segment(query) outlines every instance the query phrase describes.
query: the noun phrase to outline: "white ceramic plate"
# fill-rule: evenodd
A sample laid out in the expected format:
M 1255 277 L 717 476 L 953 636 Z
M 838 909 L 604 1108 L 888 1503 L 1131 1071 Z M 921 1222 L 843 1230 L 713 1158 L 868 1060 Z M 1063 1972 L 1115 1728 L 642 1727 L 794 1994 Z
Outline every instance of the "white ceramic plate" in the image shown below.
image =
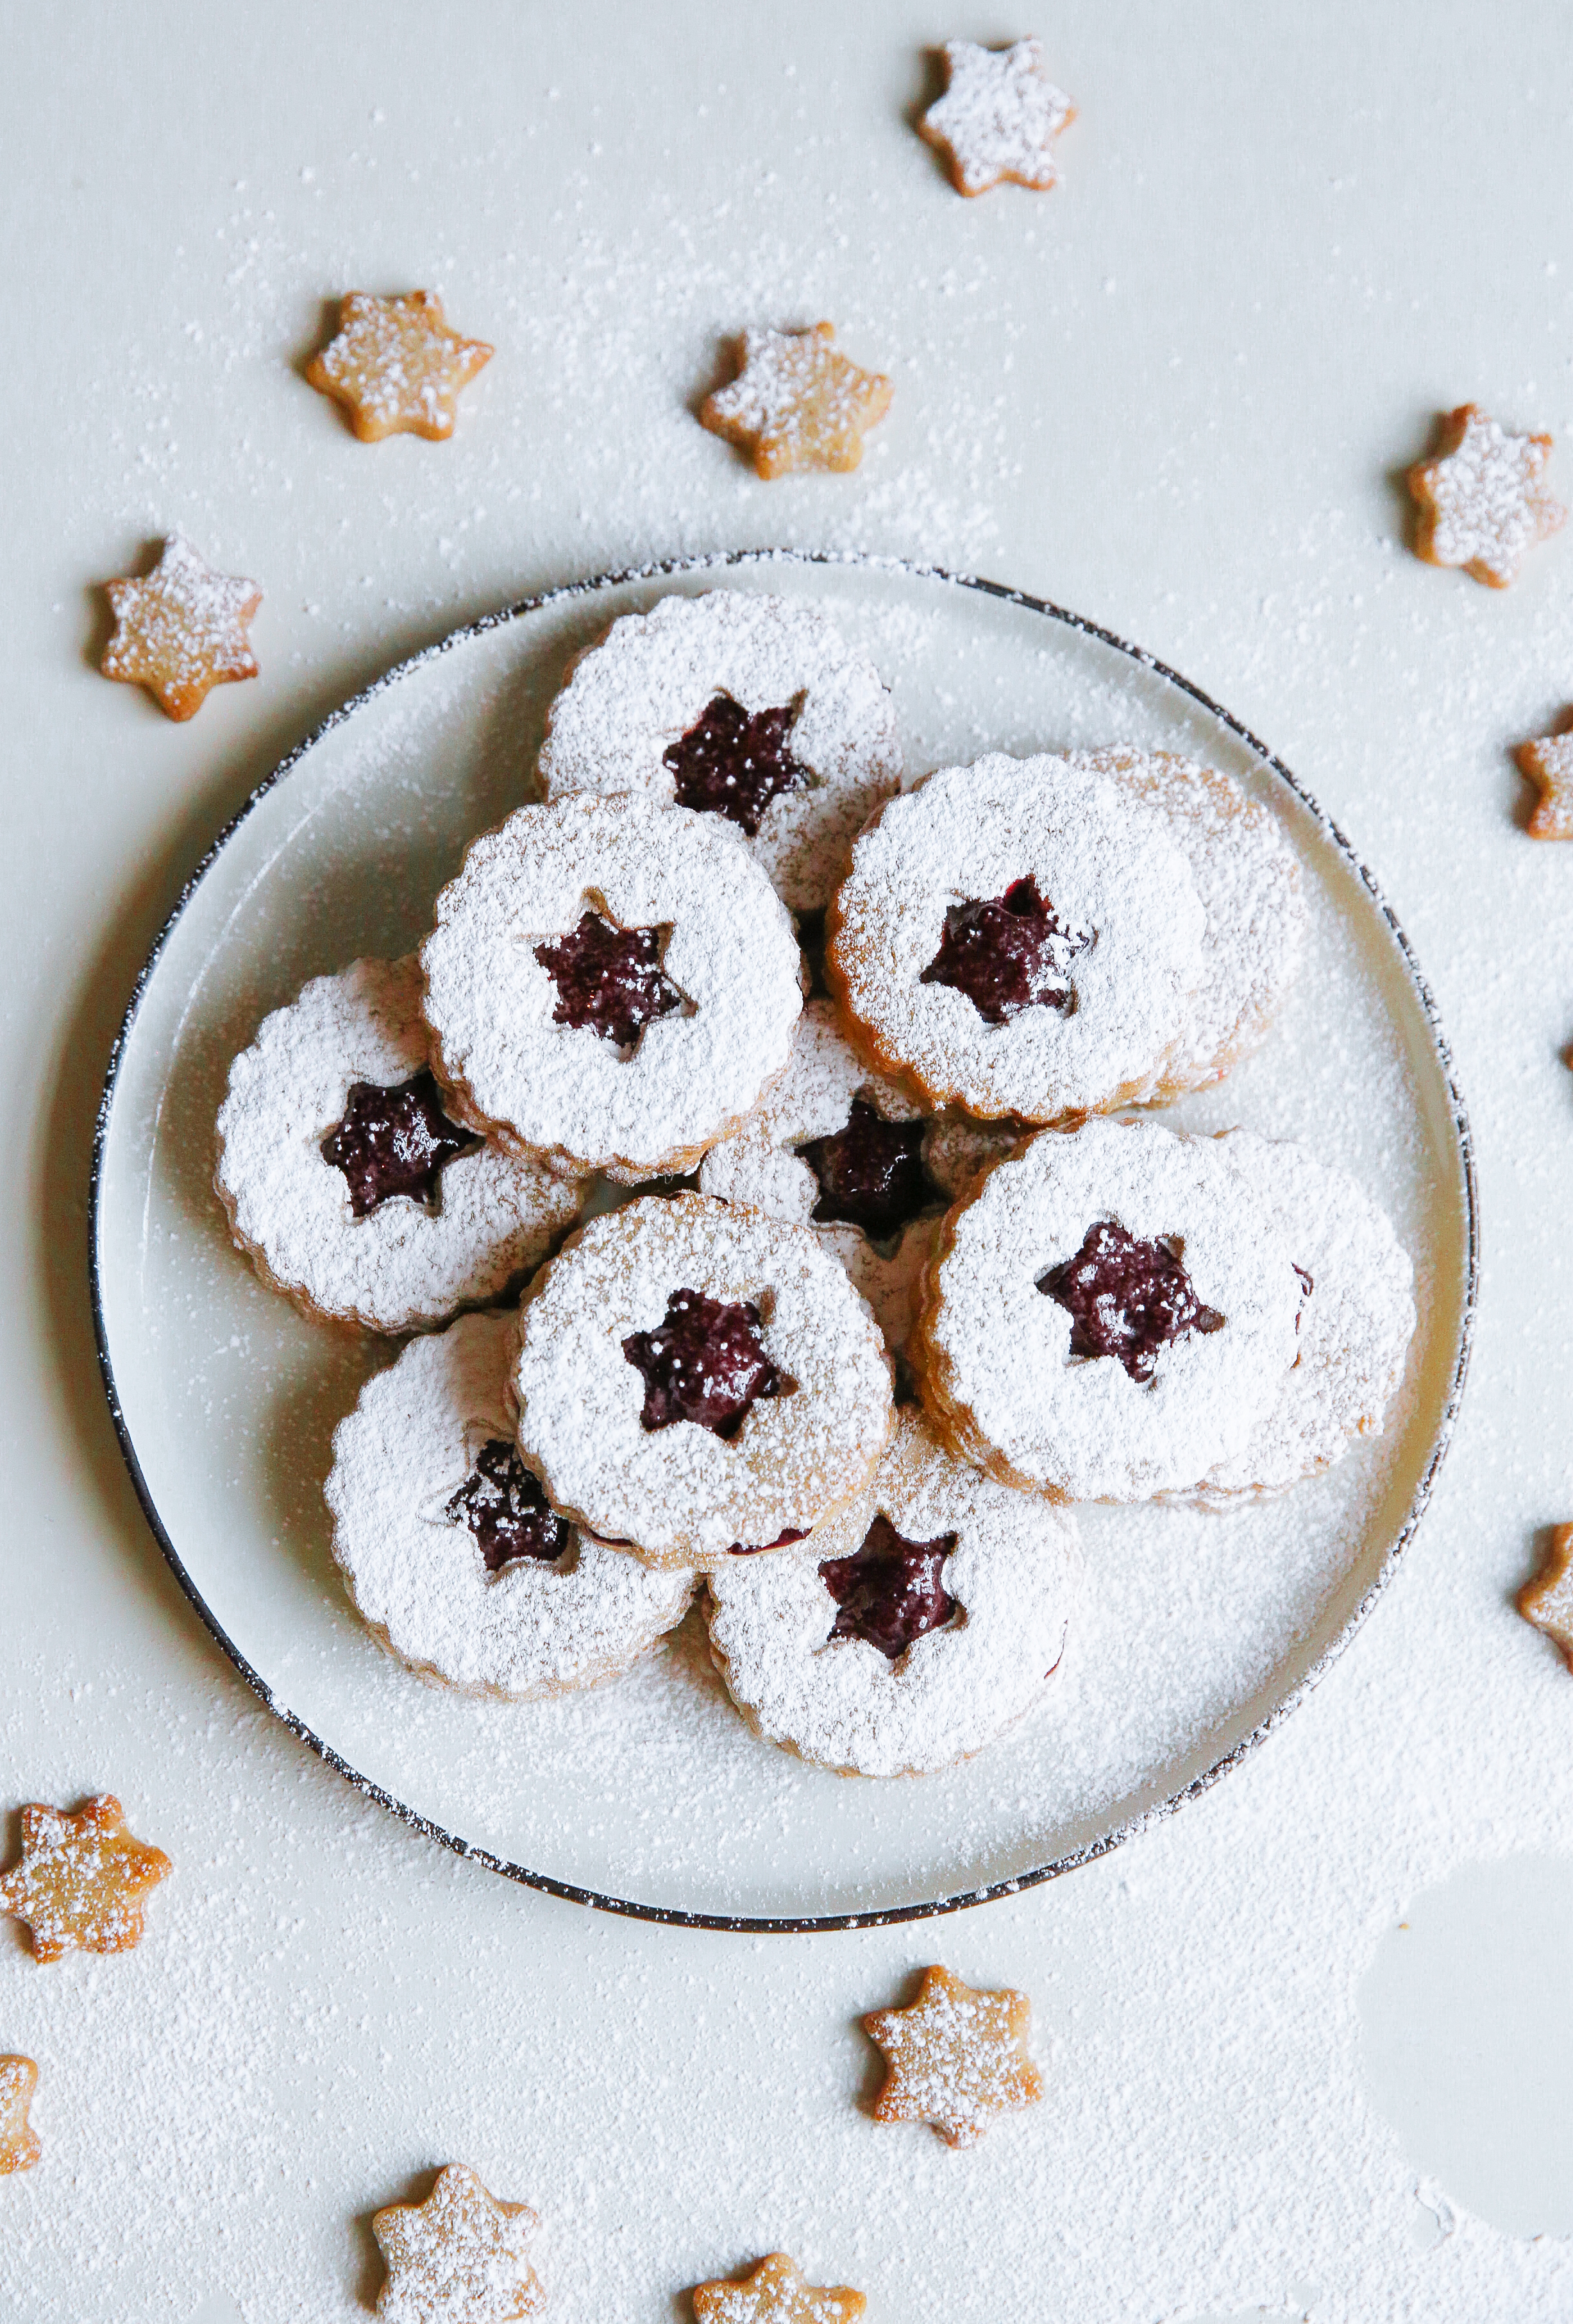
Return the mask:
M 694 565 L 577 585 L 460 631 L 347 705 L 290 756 L 216 842 L 183 894 L 139 982 L 105 1088 L 94 1175 L 93 1273 L 104 1374 L 124 1452 L 151 1523 L 195 1605 L 244 1676 L 303 1738 L 401 1815 L 520 1880 L 620 1911 L 729 1927 L 851 1926 L 980 1901 L 1081 1863 L 1200 1789 L 1262 1738 L 1315 1681 L 1368 1609 L 1423 1509 L 1461 1394 L 1475 1293 L 1475 1208 L 1467 1128 L 1428 991 L 1375 884 L 1280 763 L 1175 674 L 1072 616 L 989 585 L 885 563 L 783 556 Z M 1084 1512 L 1090 1599 L 1043 1717 L 951 1775 L 879 1784 L 812 1770 L 750 1734 L 712 1672 L 696 1617 L 617 1684 L 541 1706 L 475 1705 L 407 1674 L 364 1632 L 336 1579 L 321 1494 L 333 1426 L 396 1346 L 304 1322 L 233 1250 L 210 1183 L 213 1121 L 230 1058 L 308 976 L 416 945 L 467 840 L 528 796 L 547 707 L 571 655 L 618 613 L 717 585 L 812 597 L 870 651 L 897 695 L 915 770 L 982 754 L 1131 741 L 1182 751 L 1229 770 L 1271 804 L 1302 859 L 1312 907 L 1312 942 L 1295 994 L 1265 1049 L 1220 1088 L 1174 1110 L 1193 1127 L 1244 1123 L 1349 1166 L 1387 1208 L 1417 1263 L 1421 1322 L 1403 1395 L 1384 1434 L 1292 1497 L 1223 1517 L 1167 1508 Z

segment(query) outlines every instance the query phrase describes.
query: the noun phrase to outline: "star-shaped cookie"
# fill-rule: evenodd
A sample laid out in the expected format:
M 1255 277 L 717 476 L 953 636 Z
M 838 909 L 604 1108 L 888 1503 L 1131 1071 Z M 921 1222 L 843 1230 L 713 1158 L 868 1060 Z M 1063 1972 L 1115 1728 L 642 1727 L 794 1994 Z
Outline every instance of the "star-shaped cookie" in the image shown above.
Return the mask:
M 122 1804 L 110 1794 L 98 1794 L 74 1813 L 35 1803 L 22 1809 L 22 1858 L 0 1880 L 0 1908 L 28 1925 L 36 1959 L 51 1962 L 73 1949 L 108 1953 L 134 1948 L 144 1932 L 143 1896 L 173 1869 L 168 1857 L 158 1848 L 142 1843 L 124 1830 Z
M 40 2159 L 42 2144 L 28 2121 L 28 2109 L 38 2081 L 38 2066 L 30 2059 L 16 2055 L 0 2057 L 0 2175 L 32 2168 Z
M 377 2301 L 376 2314 L 387 2324 L 508 2324 L 539 2313 L 546 2302 L 541 2285 L 526 2261 L 525 2247 L 538 2221 L 529 2207 L 495 2199 L 468 2167 L 452 2163 L 440 2171 L 431 2193 L 422 2205 L 391 2205 L 373 2214 L 372 2227 L 389 2272 Z
M 1573 840 L 1573 726 L 1563 733 L 1517 745 L 1514 755 L 1522 770 L 1541 795 L 1525 826 L 1530 836 L 1543 840 Z
M 114 579 L 105 586 L 116 622 L 100 664 L 101 673 L 112 679 L 143 686 L 170 719 L 182 722 L 193 716 L 215 684 L 253 678 L 260 673 L 246 632 L 262 600 L 261 586 L 248 579 L 221 574 L 210 567 L 182 534 L 167 538 L 159 561 L 151 575 Z
M 993 2115 L 1035 2104 L 1044 2094 L 1041 2075 L 1027 2052 L 1031 2002 L 1020 1992 L 971 1990 L 942 1965 L 925 1969 L 917 2000 L 907 2008 L 872 2013 L 862 2019 L 866 2032 L 885 2054 L 890 2070 L 872 2110 L 877 2121 L 927 2121 L 953 2147 L 980 2140 Z
M 354 291 L 342 300 L 337 334 L 306 366 L 308 383 L 343 404 L 354 434 L 369 443 L 401 431 L 432 440 L 446 439 L 455 431 L 457 393 L 479 374 L 494 352 L 489 344 L 465 339 L 446 325 L 440 300 L 433 292 L 419 290 L 386 298 Z
M 1409 488 L 1420 510 L 1414 546 L 1421 558 L 1442 567 L 1463 567 L 1482 583 L 1505 588 L 1517 575 L 1525 549 L 1559 530 L 1568 512 L 1542 479 L 1554 441 L 1550 435 L 1511 435 L 1471 402 L 1445 416 L 1437 454 L 1409 467 Z
M 819 2286 L 807 2284 L 796 2263 L 786 2255 L 778 2253 L 768 2255 L 744 2279 L 712 2280 L 695 2288 L 691 2298 L 697 2324 L 851 2324 L 864 2314 L 867 2303 L 864 2294 L 848 2286 Z
M 1518 1592 L 1516 1602 L 1519 1612 L 1552 1641 L 1573 1671 L 1573 1524 L 1553 1527 L 1547 1553 L 1539 1573 Z
M 750 453 L 758 475 L 768 480 L 798 470 L 851 471 L 861 461 L 863 434 L 886 415 L 894 391 L 888 376 L 863 371 L 833 347 L 834 326 L 823 321 L 805 331 L 749 330 L 742 337 L 742 365 L 734 382 L 709 394 L 700 410 L 701 424 Z
M 1059 181 L 1051 143 L 1075 115 L 1070 99 L 1047 77 L 1041 42 L 1029 36 L 998 51 L 966 41 L 950 41 L 943 48 L 948 76 L 946 93 L 927 109 L 918 124 L 921 136 L 946 158 L 954 186 L 965 196 L 977 196 L 1007 180 L 1036 190 L 1048 190 Z

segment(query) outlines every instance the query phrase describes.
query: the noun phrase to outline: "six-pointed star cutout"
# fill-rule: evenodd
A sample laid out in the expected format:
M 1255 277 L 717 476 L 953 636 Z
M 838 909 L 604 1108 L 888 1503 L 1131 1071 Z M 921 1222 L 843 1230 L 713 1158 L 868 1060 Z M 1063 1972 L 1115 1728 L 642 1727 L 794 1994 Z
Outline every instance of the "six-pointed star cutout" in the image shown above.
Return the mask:
M 115 680 L 143 686 L 172 721 L 192 718 L 215 684 L 254 678 L 260 671 L 246 632 L 262 600 L 261 586 L 247 578 L 222 575 L 209 567 L 182 534 L 166 539 L 157 567 L 147 576 L 119 577 L 105 585 L 116 623 L 100 664 L 101 673 Z
M 38 2069 L 34 2061 L 20 2055 L 0 2056 L 0 2175 L 32 2168 L 39 2161 L 42 2144 L 28 2121 L 29 2107 L 38 2081 Z
M 508 2324 L 539 2313 L 545 2303 L 543 2290 L 525 2257 L 526 2246 L 538 2221 L 529 2207 L 493 2198 L 474 2172 L 458 2163 L 442 2168 L 425 2203 L 389 2206 L 373 2214 L 372 2227 L 389 2272 L 378 2299 L 376 2312 L 385 2324 Z
M 890 2070 L 872 2110 L 877 2121 L 927 2121 L 953 2147 L 980 2140 L 993 2115 L 1035 2104 L 1044 2095 L 1041 2076 L 1027 2052 L 1031 2003 L 1023 1992 L 971 1990 L 942 1965 L 926 1969 L 917 1999 L 906 2008 L 873 2013 L 863 2017 L 864 2028 L 886 2057 Z
M 893 392 L 889 378 L 862 370 L 834 348 L 834 326 L 823 321 L 805 331 L 750 330 L 743 333 L 741 369 L 734 381 L 707 396 L 699 414 L 703 425 L 749 452 L 758 475 L 768 480 L 798 470 L 851 471 L 861 461 L 863 434 L 886 415 Z
M 337 334 L 306 366 L 309 383 L 344 406 L 354 434 L 363 441 L 378 441 L 398 432 L 412 433 L 433 441 L 450 438 L 456 420 L 456 394 L 476 376 L 494 353 L 490 344 L 465 339 L 446 324 L 440 300 L 429 291 L 417 290 L 387 298 L 354 291 L 342 299 Z
M 1421 512 L 1416 529 L 1415 551 L 1422 559 L 1442 567 L 1465 568 L 1477 580 L 1498 588 L 1506 587 L 1517 575 L 1525 549 L 1559 530 L 1568 512 L 1546 485 L 1542 474 L 1553 447 L 1551 436 L 1511 434 L 1471 402 L 1445 416 L 1436 455 L 1412 465 L 1406 474 L 1410 490 Z
M 1041 42 L 1029 36 L 998 51 L 966 41 L 950 41 L 943 48 L 948 75 L 946 93 L 927 109 L 918 124 L 922 137 L 947 159 L 953 183 L 963 195 L 977 196 L 1007 180 L 1035 190 L 1048 190 L 1059 181 L 1051 141 L 1075 117 L 1071 101 L 1047 77 Z
M 807 2284 L 796 2263 L 786 2254 L 777 2253 L 766 2256 L 751 2273 L 741 2279 L 712 2280 L 694 2288 L 692 2301 L 697 2324 L 851 2324 L 864 2313 L 867 2303 L 864 2294 L 850 2286 L 823 2286 Z
M 1553 1642 L 1573 1671 L 1573 1523 L 1553 1528 L 1540 1572 L 1517 1595 L 1516 1604 L 1521 1614 Z
M 1573 840 L 1573 724 L 1561 733 L 1517 745 L 1514 755 L 1522 772 L 1536 787 L 1541 796 L 1525 826 L 1530 836 L 1541 840 Z
M 143 1895 L 173 1869 L 168 1857 L 158 1848 L 142 1843 L 124 1830 L 122 1805 L 112 1794 L 98 1794 L 74 1813 L 35 1803 L 22 1809 L 22 1857 L 0 1880 L 0 1909 L 21 1920 L 30 1930 L 34 1955 L 49 1962 L 75 1949 L 114 1953 L 136 1946 L 144 1932 Z

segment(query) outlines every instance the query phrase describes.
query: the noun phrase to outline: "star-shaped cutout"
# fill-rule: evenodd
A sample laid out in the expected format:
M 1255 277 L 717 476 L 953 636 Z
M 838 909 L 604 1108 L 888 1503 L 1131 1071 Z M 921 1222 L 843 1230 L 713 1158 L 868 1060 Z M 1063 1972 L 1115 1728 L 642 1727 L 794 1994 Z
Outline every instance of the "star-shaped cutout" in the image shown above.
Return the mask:
M 889 2073 L 872 2110 L 877 2121 L 927 2121 L 953 2147 L 980 2140 L 993 2115 L 1037 2103 L 1043 2096 L 1042 2078 L 1027 2052 L 1031 2002 L 1019 1991 L 973 1991 L 942 1966 L 925 1969 L 917 2000 L 907 2008 L 872 2013 L 862 2019 L 867 2033 L 886 2055 Z
M 141 1843 L 124 1830 L 122 1804 L 110 1794 L 98 1794 L 74 1813 L 36 1803 L 22 1809 L 22 1858 L 0 1880 L 0 1908 L 28 1925 L 36 1959 L 50 1962 L 76 1949 L 108 1953 L 134 1948 L 145 1931 L 143 1896 L 173 1869 L 168 1857 L 158 1848 Z
M 552 1022 L 580 1028 L 587 1026 L 629 1057 L 634 1054 L 646 1026 L 675 1013 L 695 1014 L 695 1003 L 664 973 L 663 960 L 671 932 L 670 924 L 624 928 L 593 908 L 584 912 L 573 931 L 533 945 L 535 959 L 547 970 L 557 991 Z
M 1076 1254 L 1036 1279 L 1036 1288 L 1067 1311 L 1072 1318 L 1068 1353 L 1072 1360 L 1118 1359 L 1130 1379 L 1142 1384 L 1153 1378 L 1161 1348 L 1194 1333 L 1208 1336 L 1224 1328 L 1226 1317 L 1200 1300 L 1182 1262 L 1173 1246 L 1180 1239 L 1149 1240 L 1136 1238 L 1116 1220 L 1102 1220 L 1090 1226 Z
M 397 1086 L 355 1082 L 347 1090 L 344 1118 L 321 1140 L 320 1153 L 345 1179 L 353 1217 L 362 1219 L 395 1196 L 407 1196 L 430 1211 L 437 1207 L 443 1169 L 449 1162 L 483 1146 L 483 1139 L 447 1118 L 434 1074 L 428 1066 Z
M 262 602 L 262 588 L 250 579 L 223 575 L 210 567 L 184 536 L 176 532 L 166 540 L 158 564 L 150 575 L 113 579 L 105 586 L 116 622 L 100 664 L 101 673 L 112 679 L 143 686 L 170 719 L 182 722 L 193 716 L 215 684 L 254 678 L 261 673 L 246 632 Z
M 1414 547 L 1421 558 L 1442 567 L 1463 567 L 1482 583 L 1505 588 L 1517 575 L 1525 549 L 1559 530 L 1568 512 L 1545 484 L 1542 475 L 1554 443 L 1550 435 L 1513 435 L 1471 402 L 1445 416 L 1437 454 L 1408 469 L 1408 486 L 1420 509 Z
M 29 2107 L 38 2081 L 38 2067 L 31 2059 L 14 2055 L 0 2057 L 0 2175 L 31 2168 L 39 2161 L 42 2144 L 28 2121 Z
M 861 461 L 863 434 L 886 415 L 893 392 L 889 378 L 862 370 L 833 347 L 834 327 L 823 320 L 805 331 L 749 330 L 742 335 L 742 365 L 735 381 L 708 395 L 699 412 L 702 424 L 750 453 L 758 475 L 767 480 L 798 470 L 851 471 Z
M 693 2289 L 692 2302 L 697 2324 L 850 2324 L 865 2313 L 866 2296 L 850 2286 L 821 2286 L 807 2284 L 796 2263 L 786 2254 L 769 2255 L 749 2274 L 741 2279 L 713 2280 Z
M 1530 836 L 1543 840 L 1573 840 L 1573 726 L 1566 732 L 1518 745 L 1514 754 L 1522 771 L 1538 788 L 1541 797 L 1525 826 Z
M 1548 1637 L 1559 1650 L 1573 1671 L 1573 1523 L 1552 1529 L 1547 1553 L 1539 1573 L 1519 1591 L 1515 1604 L 1522 1615 Z
M 375 2212 L 371 2225 L 389 2272 L 375 2310 L 385 2324 L 506 2324 L 539 2313 L 546 2302 L 542 2288 L 525 2257 L 526 2245 L 539 2222 L 529 2207 L 493 2198 L 472 2170 L 452 2163 L 440 2171 L 431 2193 L 422 2205 L 393 2205 Z
M 435 441 L 451 438 L 455 424 L 457 393 L 480 373 L 495 350 L 486 343 L 465 339 L 446 324 L 439 298 L 428 290 L 386 297 L 354 291 L 342 300 L 337 334 L 306 366 L 308 383 L 343 404 L 354 434 L 371 443 L 404 431 Z
M 954 185 L 963 195 L 977 196 L 1007 180 L 1036 190 L 1048 190 L 1059 181 L 1051 141 L 1075 117 L 1070 99 L 1046 76 L 1042 44 L 1035 38 L 1024 38 L 999 51 L 965 41 L 946 42 L 943 51 L 949 76 L 945 94 L 926 110 L 918 125 L 923 138 L 946 158 Z

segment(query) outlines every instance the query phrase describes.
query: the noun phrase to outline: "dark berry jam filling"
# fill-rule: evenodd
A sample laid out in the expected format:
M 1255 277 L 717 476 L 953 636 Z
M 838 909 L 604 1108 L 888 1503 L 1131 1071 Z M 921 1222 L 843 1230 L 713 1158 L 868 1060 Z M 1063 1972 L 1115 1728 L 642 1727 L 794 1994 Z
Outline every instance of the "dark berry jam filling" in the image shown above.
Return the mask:
M 688 808 L 719 814 L 741 826 L 750 837 L 757 835 L 764 813 L 776 795 L 805 787 L 810 771 L 790 755 L 786 741 L 799 712 L 796 703 L 750 714 L 726 694 L 717 694 L 696 724 L 663 752 L 663 764 L 675 775 L 675 802 Z
M 545 1563 L 555 1562 L 571 1544 L 574 1530 L 547 1502 L 540 1482 L 524 1465 L 515 1445 L 504 1440 L 490 1440 L 480 1448 L 473 1472 L 445 1506 L 449 1522 L 465 1524 L 478 1542 L 487 1570 L 494 1574 L 514 1560 L 526 1557 Z
M 730 1545 L 727 1552 L 728 1555 L 749 1556 L 793 1544 L 807 1537 L 806 1529 L 786 1528 L 770 1542 L 759 1545 L 746 1545 L 740 1543 Z
M 646 1024 L 690 1008 L 685 996 L 665 974 L 661 964 L 669 928 L 663 927 L 621 928 L 595 910 L 586 910 L 571 934 L 534 945 L 535 957 L 551 976 L 558 993 L 552 1021 L 577 1028 L 587 1026 L 621 1049 L 632 1052 Z
M 1066 1016 L 1075 1011 L 1075 994 L 1066 974 L 1071 960 L 1095 943 L 1095 931 L 1067 929 L 1039 893 L 1035 875 L 1014 882 L 999 899 L 965 902 L 948 908 L 941 946 L 919 982 L 950 986 L 965 994 L 989 1025 L 1005 1024 L 1029 1006 L 1047 1006 Z
M 483 1145 L 483 1139 L 452 1121 L 444 1112 L 438 1085 L 430 1068 L 425 1068 L 402 1084 L 388 1087 L 358 1081 L 349 1087 L 344 1118 L 320 1142 L 323 1157 L 345 1175 L 354 1217 L 363 1218 L 396 1195 L 408 1195 L 430 1209 L 437 1208 L 440 1174 L 448 1162 Z
M 787 1392 L 796 1385 L 776 1367 L 762 1348 L 759 1309 L 751 1302 L 722 1302 L 686 1287 L 668 1294 L 665 1322 L 654 1331 L 632 1333 L 621 1341 L 622 1354 L 645 1378 L 641 1425 L 651 1433 L 684 1421 L 694 1422 L 727 1440 L 735 1435 L 752 1403 Z
M 1077 1254 L 1038 1278 L 1036 1287 L 1067 1310 L 1073 1319 L 1069 1350 L 1072 1358 L 1118 1357 L 1130 1379 L 1144 1383 L 1153 1376 L 1161 1347 L 1192 1332 L 1209 1335 L 1224 1327 L 1224 1315 L 1198 1300 L 1173 1240 L 1144 1240 L 1132 1236 L 1117 1221 L 1104 1220 L 1090 1226 Z
M 821 1563 L 818 1573 L 840 1608 L 828 1638 L 852 1637 L 866 1640 L 894 1663 L 923 1635 L 947 1624 L 957 1611 L 957 1603 L 940 1585 L 941 1570 L 958 1542 L 954 1532 L 924 1543 L 914 1543 L 898 1535 L 884 1514 L 876 1516 L 859 1551 L 850 1557 Z
M 877 1240 L 890 1237 L 931 1202 L 921 1157 L 923 1121 L 887 1122 L 865 1099 L 854 1098 L 847 1128 L 836 1134 L 805 1141 L 796 1149 L 813 1172 L 822 1192 L 811 1215 L 815 1222 L 850 1222 Z

